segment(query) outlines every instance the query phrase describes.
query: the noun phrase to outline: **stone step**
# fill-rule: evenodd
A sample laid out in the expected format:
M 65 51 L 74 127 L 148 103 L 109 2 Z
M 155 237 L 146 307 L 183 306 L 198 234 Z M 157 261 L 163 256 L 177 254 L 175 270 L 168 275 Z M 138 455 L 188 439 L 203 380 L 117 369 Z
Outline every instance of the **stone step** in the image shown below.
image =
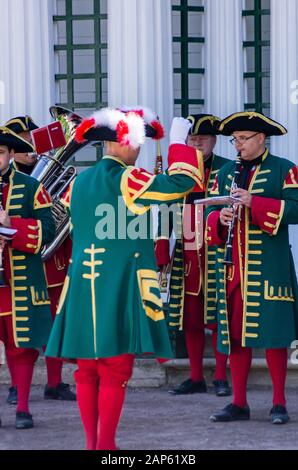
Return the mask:
M 187 354 L 184 337 L 182 332 L 178 332 L 174 338 L 172 342 L 173 349 L 175 353 L 175 357 L 180 359 L 187 358 Z M 207 329 L 205 331 L 205 342 L 204 357 L 209 358 L 214 357 L 214 354 L 212 344 L 212 331 Z M 253 349 L 253 356 L 256 358 L 265 358 L 264 350 L 260 349 Z
M 178 384 L 189 377 L 189 363 L 188 359 L 174 359 L 162 365 L 153 359 L 136 359 L 133 376 L 129 385 L 136 388 L 143 387 L 154 388 L 164 386 L 173 386 Z M 261 358 L 253 358 L 252 366 L 249 377 L 249 386 L 259 385 L 266 386 L 271 385 L 271 382 L 265 359 Z M 33 379 L 33 384 L 38 385 L 42 385 L 46 383 L 46 369 L 43 357 L 40 357 L 36 363 Z M 287 387 L 294 388 L 298 388 L 298 366 L 289 361 L 288 364 Z M 208 385 L 212 384 L 215 362 L 213 358 L 206 358 L 204 361 L 204 371 L 206 380 Z M 63 368 L 63 381 L 72 385 L 74 385 L 73 373 L 76 368 L 75 364 L 65 364 Z M 10 381 L 9 374 L 6 365 L 2 365 L 0 373 L 0 383 L 9 385 Z

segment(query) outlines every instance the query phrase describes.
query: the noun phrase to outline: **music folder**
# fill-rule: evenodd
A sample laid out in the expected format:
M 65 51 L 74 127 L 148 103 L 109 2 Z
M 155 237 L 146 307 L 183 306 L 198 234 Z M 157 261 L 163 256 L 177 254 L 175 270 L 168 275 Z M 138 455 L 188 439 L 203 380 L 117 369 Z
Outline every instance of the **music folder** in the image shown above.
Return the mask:
M 64 133 L 60 121 L 56 121 L 46 126 L 32 131 L 31 130 L 31 135 L 34 147 L 35 147 L 36 151 L 39 155 L 49 152 L 49 151 L 57 149 L 66 145 L 66 141 Z

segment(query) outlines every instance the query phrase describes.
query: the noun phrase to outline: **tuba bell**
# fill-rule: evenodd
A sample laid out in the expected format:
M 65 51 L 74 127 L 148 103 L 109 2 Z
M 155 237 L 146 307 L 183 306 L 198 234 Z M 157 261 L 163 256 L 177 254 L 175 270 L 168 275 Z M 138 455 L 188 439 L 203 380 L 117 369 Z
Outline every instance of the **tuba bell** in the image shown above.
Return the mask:
M 61 201 L 61 197 L 65 192 L 78 173 L 73 165 L 67 165 L 70 160 L 74 157 L 75 153 L 87 145 L 87 142 L 82 144 L 77 143 L 74 139 L 75 131 L 83 118 L 72 111 L 66 108 L 58 106 L 51 106 L 50 111 L 53 118 L 61 123 L 66 139 L 66 145 L 56 151 L 41 155 L 31 175 L 44 185 L 45 188 L 51 197 L 53 202 L 52 213 L 55 221 L 56 229 L 56 235 L 54 240 L 43 248 L 41 255 L 43 261 L 47 261 L 62 244 L 69 234 L 70 230 L 70 219 L 66 209 Z

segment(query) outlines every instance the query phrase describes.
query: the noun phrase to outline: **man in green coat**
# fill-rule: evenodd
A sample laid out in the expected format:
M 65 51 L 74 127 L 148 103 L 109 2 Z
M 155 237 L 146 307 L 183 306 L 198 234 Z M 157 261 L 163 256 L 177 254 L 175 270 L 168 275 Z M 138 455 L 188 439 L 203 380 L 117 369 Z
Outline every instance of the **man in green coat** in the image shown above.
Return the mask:
M 163 130 L 152 112 L 141 108 L 128 111 L 103 109 L 84 121 L 77 129 L 76 140 L 107 141 L 106 156 L 95 166 L 78 176 L 65 199 L 65 204 L 69 206 L 73 228 L 73 249 L 71 261 L 46 354 L 52 356 L 78 358 L 78 368 L 75 374 L 77 385 L 77 398 L 86 435 L 87 449 L 116 449 L 115 436 L 125 396 L 125 389 L 132 372 L 134 356 L 138 354 L 152 353 L 161 358 L 171 358 L 172 354 L 160 296 L 154 252 L 150 212 L 151 204 L 180 199 L 196 186 L 203 187 L 202 154 L 184 144 L 191 124 L 182 118 L 176 118 L 173 123 L 170 138 L 172 145 L 169 152 L 169 175 L 153 175 L 134 166 L 142 144 L 147 136 L 157 139 L 163 137 Z
M 247 380 L 252 358 L 252 348 L 265 348 L 266 358 L 273 385 L 273 406 L 270 414 L 272 424 L 285 424 L 289 418 L 286 408 L 285 387 L 287 364 L 287 349 L 297 337 L 298 316 L 297 283 L 289 239 L 288 229 L 290 224 L 298 224 L 298 173 L 296 165 L 289 160 L 271 155 L 266 147 L 266 137 L 284 135 L 287 131 L 283 126 L 262 114 L 254 112 L 243 112 L 231 115 L 221 122 L 219 129 L 224 135 L 233 135 L 231 142 L 235 145 L 239 155 L 239 168 L 235 174 L 235 162 L 228 163 L 219 172 L 212 193 L 223 196 L 230 194 L 240 199 L 241 204 L 232 208 L 211 207 L 207 220 L 207 240 L 210 245 L 217 245 L 216 266 L 213 281 L 217 287 L 217 294 L 214 304 L 217 313 L 219 329 L 218 340 L 219 350 L 230 355 L 230 363 L 234 393 L 233 402 L 223 410 L 211 416 L 212 421 L 248 420 L 250 415 L 246 394 Z M 232 232 L 232 258 L 226 261 L 225 243 L 228 238 L 228 231 L 235 210 L 236 217 Z
M 34 364 L 38 356 L 38 349 L 47 343 L 51 327 L 50 303 L 48 295 L 40 252 L 43 245 L 52 241 L 55 235 L 55 224 L 51 214 L 51 199 L 41 184 L 31 177 L 16 171 L 10 167 L 10 160 L 16 152 L 34 152 L 32 145 L 7 128 L 0 127 L 0 226 L 7 229 L 13 229 L 18 230 L 10 243 L 0 235 L 1 255 L 3 263 L 3 269 L 0 284 L 0 340 L 4 343 L 7 357 L 14 363 L 15 382 L 18 388 L 19 398 L 16 415 L 16 429 L 25 429 L 33 427 L 33 420 L 28 407 L 28 400 L 32 378 Z
M 215 357 L 215 367 L 213 385 L 217 396 L 227 396 L 231 394 L 227 380 L 226 371 L 227 355 L 221 354 L 217 349 L 217 328 L 214 307 L 209 307 L 209 301 L 215 298 L 215 286 L 204 281 L 208 278 L 208 271 L 214 270 L 216 248 L 203 243 L 203 211 L 200 218 L 201 206 L 195 205 L 194 201 L 209 196 L 216 176 L 221 168 L 228 160 L 212 153 L 217 141 L 219 118 L 209 114 L 194 114 L 187 118 L 192 124 L 187 141 L 188 145 L 202 151 L 204 161 L 205 191 L 191 192 L 177 207 L 177 225 L 181 224 L 181 231 L 178 235 L 172 257 L 168 322 L 171 330 L 183 330 L 190 364 L 190 377 L 169 392 L 175 395 L 181 395 L 208 392 L 203 372 L 203 358 L 205 346 L 205 327 L 212 329 L 212 344 Z M 169 212 L 169 228 L 168 233 L 162 233 L 162 224 L 167 221 L 161 220 L 162 214 L 162 208 L 159 215 L 159 231 L 155 246 L 155 253 L 158 266 L 164 272 L 170 264 L 170 239 L 174 225 L 173 214 Z

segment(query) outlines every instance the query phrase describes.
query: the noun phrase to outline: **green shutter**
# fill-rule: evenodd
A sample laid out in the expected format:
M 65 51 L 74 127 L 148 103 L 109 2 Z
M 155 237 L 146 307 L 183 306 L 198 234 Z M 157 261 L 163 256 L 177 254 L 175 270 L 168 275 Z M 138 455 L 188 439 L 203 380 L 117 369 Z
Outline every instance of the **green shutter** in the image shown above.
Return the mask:
M 103 51 L 107 50 L 107 43 L 102 41 L 102 29 L 107 27 L 107 14 L 102 12 L 107 0 L 88 0 L 81 4 L 72 0 L 57 0 L 58 14 L 53 18 L 60 40 L 54 46 L 58 68 L 55 78 L 57 86 L 60 105 L 74 110 L 79 113 L 81 109 L 83 114 L 89 114 L 94 110 L 107 106 L 107 98 L 103 92 L 103 81 L 107 79 L 107 72 L 103 70 Z M 76 166 L 86 166 L 93 165 L 95 161 L 75 161 Z M 83 40 L 75 40 L 75 30 L 80 32 L 76 35 Z M 101 149 L 97 150 L 97 159 L 101 158 Z M 86 70 L 75 70 L 79 68 L 83 68 L 86 62 Z M 84 94 L 91 96 L 88 100 L 84 99 Z M 88 36 L 93 38 L 88 42 Z M 60 64 L 64 63 L 64 68 Z
M 269 114 L 270 110 L 270 100 L 264 98 L 264 88 L 267 82 L 269 88 L 270 72 L 270 59 L 265 63 L 264 57 L 269 50 L 270 45 L 269 34 L 267 39 L 265 36 L 265 32 L 263 24 L 270 14 L 270 9 L 265 7 L 270 6 L 269 0 L 246 0 L 245 4 L 247 9 L 243 10 L 243 16 L 246 22 L 246 28 L 250 30 L 243 44 L 244 49 L 247 55 L 246 67 L 244 78 L 247 82 L 250 93 L 254 96 L 249 96 L 245 103 L 245 109 Z M 251 62 L 252 68 L 248 70 L 248 63 Z
M 172 11 L 179 14 L 180 35 L 174 36 L 173 41 L 174 45 L 179 43 L 181 62 L 180 66 L 174 68 L 174 76 L 179 78 L 180 84 L 178 94 L 180 96 L 175 96 L 174 102 L 175 106 L 180 106 L 180 115 L 187 117 L 190 111 L 190 106 L 194 105 L 198 108 L 204 106 L 204 99 L 201 97 L 194 98 L 190 96 L 189 82 L 192 76 L 195 79 L 205 74 L 204 68 L 200 67 L 190 67 L 189 64 L 190 45 L 197 44 L 201 49 L 203 46 L 205 41 L 204 37 L 194 37 L 189 34 L 189 18 L 191 13 L 194 12 L 201 15 L 204 14 L 204 8 L 201 1 L 196 2 L 189 0 L 173 0 Z M 197 2 L 197 6 L 193 4 Z

